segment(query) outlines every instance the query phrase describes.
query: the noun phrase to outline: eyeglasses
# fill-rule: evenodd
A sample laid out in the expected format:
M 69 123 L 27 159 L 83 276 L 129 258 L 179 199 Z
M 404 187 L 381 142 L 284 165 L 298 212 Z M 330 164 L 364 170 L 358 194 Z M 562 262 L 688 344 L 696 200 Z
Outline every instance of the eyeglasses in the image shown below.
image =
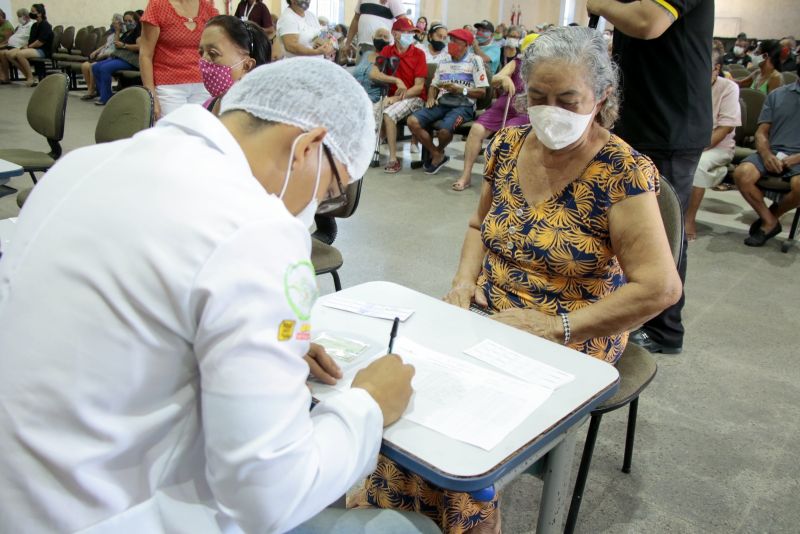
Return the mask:
M 318 214 L 328 214 L 341 208 L 349 203 L 346 191 L 342 183 L 341 178 L 333 157 L 328 147 L 323 144 L 323 150 L 332 170 L 335 180 L 339 190 L 339 195 L 333 196 L 320 202 L 316 212 Z

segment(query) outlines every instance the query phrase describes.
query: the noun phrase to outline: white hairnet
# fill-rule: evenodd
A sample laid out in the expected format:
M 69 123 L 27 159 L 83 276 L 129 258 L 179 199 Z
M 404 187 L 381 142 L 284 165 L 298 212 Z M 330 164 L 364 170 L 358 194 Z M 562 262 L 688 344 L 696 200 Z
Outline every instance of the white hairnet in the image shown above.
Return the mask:
M 316 127 L 324 127 L 327 131 L 324 143 L 336 158 L 345 165 L 352 180 L 358 180 L 365 174 L 371 159 L 375 141 L 375 121 L 373 116 L 372 105 L 363 88 L 345 69 L 329 61 L 318 58 L 297 57 L 258 67 L 246 75 L 227 92 L 221 103 L 221 113 L 233 110 L 242 110 L 259 119 L 296 126 L 306 131 Z

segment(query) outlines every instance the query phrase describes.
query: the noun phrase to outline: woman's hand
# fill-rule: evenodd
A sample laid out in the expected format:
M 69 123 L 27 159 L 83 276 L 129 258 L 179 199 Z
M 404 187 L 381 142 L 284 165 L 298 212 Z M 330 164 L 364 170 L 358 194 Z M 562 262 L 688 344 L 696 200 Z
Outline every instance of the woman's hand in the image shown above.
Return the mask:
M 563 339 L 562 324 L 560 318 L 548 315 L 533 309 L 511 309 L 492 314 L 491 318 L 508 325 L 528 332 L 540 337 L 559 343 L 563 343 Z
M 515 95 L 516 89 L 512 80 L 508 77 L 504 77 L 501 81 L 501 85 L 508 95 L 510 99 Z
M 335 385 L 339 379 L 343 376 L 340 368 L 322 346 L 311 342 L 308 354 L 304 358 L 309 366 L 311 375 L 322 382 L 329 385 Z
M 123 44 L 120 40 L 116 40 L 114 43 L 114 46 L 117 48 L 124 48 L 124 42 Z
M 154 89 L 150 92 L 153 96 L 154 112 L 154 121 L 158 121 L 161 117 L 161 112 L 159 100 Z
M 483 290 L 474 283 L 456 283 L 451 288 L 443 300 L 449 303 L 467 310 L 473 302 L 484 308 L 488 307 L 488 303 Z

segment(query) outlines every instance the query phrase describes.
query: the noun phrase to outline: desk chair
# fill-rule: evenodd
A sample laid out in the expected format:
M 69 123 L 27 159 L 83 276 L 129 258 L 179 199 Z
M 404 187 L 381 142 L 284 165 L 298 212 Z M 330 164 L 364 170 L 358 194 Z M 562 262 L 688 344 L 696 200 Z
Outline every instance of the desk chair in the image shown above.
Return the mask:
M 59 142 L 63 139 L 65 120 L 65 114 L 69 85 L 69 81 L 66 75 L 59 73 L 46 77 L 36 88 L 31 96 L 27 108 L 27 119 L 32 129 L 46 138 L 51 150 L 47 152 L 36 151 L 24 148 L 14 148 L 0 149 L 0 158 L 18 164 L 31 175 L 34 185 L 37 181 L 35 173 L 47 171 L 62 154 L 62 148 Z
M 790 184 L 779 177 L 771 176 L 767 176 L 760 179 L 756 184 L 764 193 L 766 197 L 776 203 L 780 202 L 781 198 L 790 191 Z M 795 212 L 789 234 L 788 239 L 782 244 L 781 249 L 782 253 L 787 253 L 794 243 L 795 237 L 800 219 L 800 207 L 794 209 Z
M 635 433 L 639 396 L 656 375 L 657 365 L 654 357 L 646 350 L 629 342 L 626 347 L 616 366 L 620 376 L 620 386 L 615 395 L 598 406 L 591 414 L 590 423 L 564 531 L 567 534 L 572 534 L 575 528 L 596 440 L 602 416 L 606 413 L 614 411 L 627 405 L 629 409 L 624 456 L 622 469 L 623 473 L 630 473 Z M 669 244 L 675 263 L 679 260 L 683 244 L 683 216 L 678 198 L 672 186 L 663 179 L 660 181 L 661 191 L 658 197 L 658 202 Z
M 754 152 L 753 146 L 755 133 L 758 127 L 758 119 L 767 96 L 762 92 L 747 88 L 740 89 L 740 101 L 744 102 L 743 110 L 741 130 L 737 128 L 737 144 L 735 148 L 733 162 L 738 163 L 746 157 Z
M 348 185 L 347 190 L 348 203 L 341 208 L 324 216 L 316 216 L 317 231 L 312 236 L 312 245 L 311 260 L 317 275 L 330 273 L 333 278 L 335 290 L 339 292 L 342 288 L 338 270 L 343 264 L 343 258 L 339 250 L 332 245 L 337 233 L 335 218 L 347 218 L 353 215 L 359 204 L 364 178 Z
M 142 87 L 130 87 L 114 95 L 103 109 L 97 124 L 95 132 L 95 143 L 101 143 L 110 142 L 131 137 L 137 132 L 151 127 L 154 122 L 154 103 L 152 94 L 146 89 Z M 29 188 L 17 194 L 17 204 L 21 209 L 33 188 Z

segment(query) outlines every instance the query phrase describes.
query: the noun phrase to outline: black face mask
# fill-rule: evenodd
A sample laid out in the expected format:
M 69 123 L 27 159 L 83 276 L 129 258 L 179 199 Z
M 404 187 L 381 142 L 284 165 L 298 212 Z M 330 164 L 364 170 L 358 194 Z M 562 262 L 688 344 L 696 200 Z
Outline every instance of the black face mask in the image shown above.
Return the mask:
M 389 42 L 385 40 L 381 39 L 373 39 L 373 44 L 378 52 L 381 52 L 383 48 L 389 45 Z
M 443 41 L 429 41 L 431 46 L 435 52 L 441 52 L 446 47 L 446 43 Z
M 31 20 L 37 21 L 39 16 L 38 14 L 30 13 L 29 12 L 29 16 Z

